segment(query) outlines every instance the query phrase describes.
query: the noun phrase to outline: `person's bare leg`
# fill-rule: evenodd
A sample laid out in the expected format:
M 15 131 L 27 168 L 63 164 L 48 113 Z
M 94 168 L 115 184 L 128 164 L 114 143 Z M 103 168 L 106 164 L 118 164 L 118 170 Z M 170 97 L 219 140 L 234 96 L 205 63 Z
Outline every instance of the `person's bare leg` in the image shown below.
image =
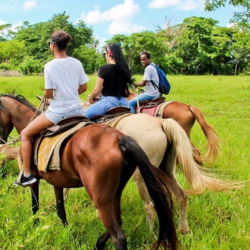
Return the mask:
M 30 123 L 28 125 L 21 133 L 21 146 L 20 148 L 22 160 L 22 164 L 24 176 L 27 177 L 30 175 L 31 162 L 32 152 L 32 138 L 36 135 L 40 133 L 40 132 L 48 127 L 53 126 L 53 123 L 46 117 L 44 113 L 42 113 Z

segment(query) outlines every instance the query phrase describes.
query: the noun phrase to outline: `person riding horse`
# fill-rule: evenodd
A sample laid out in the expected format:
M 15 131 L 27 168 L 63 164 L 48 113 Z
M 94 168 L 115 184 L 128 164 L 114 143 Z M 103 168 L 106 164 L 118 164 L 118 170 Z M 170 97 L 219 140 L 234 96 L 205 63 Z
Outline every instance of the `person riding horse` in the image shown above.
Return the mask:
M 99 71 L 98 76 L 95 88 L 89 96 L 91 104 L 92 101 L 101 95 L 101 100 L 95 103 L 85 110 L 85 113 L 89 119 L 96 115 L 103 115 L 110 109 L 116 106 L 128 106 L 127 98 L 129 94 L 129 86 L 133 85 L 133 81 L 130 71 L 126 62 L 123 56 L 120 46 L 116 42 L 108 44 L 104 53 L 105 58 L 107 62 L 107 65 L 104 65 Z
M 129 101 L 129 108 L 131 109 L 132 113 L 135 113 L 135 107 L 137 103 L 142 101 L 145 100 L 149 101 L 161 96 L 161 94 L 158 87 L 155 87 L 160 85 L 159 84 L 159 77 L 156 68 L 152 65 L 151 64 L 151 57 L 149 53 L 147 52 L 142 52 L 140 57 L 141 61 L 142 64 L 145 69 L 143 79 L 140 83 L 134 84 L 135 88 L 141 87 L 145 87 L 145 92 L 134 98 Z M 156 86 L 152 84 L 154 83 Z
M 60 30 L 54 32 L 51 36 L 51 40 L 49 44 L 51 52 L 54 56 L 54 59 L 46 64 L 44 69 L 45 81 L 45 89 L 44 96 L 47 98 L 51 98 L 51 102 L 48 110 L 37 117 L 21 132 L 21 146 L 20 151 L 23 164 L 23 174 L 21 175 L 20 182 L 16 180 L 14 184 L 21 186 L 26 186 L 36 182 L 36 178 L 30 173 L 32 153 L 32 138 L 46 128 L 57 124 L 62 119 L 74 115 L 85 115 L 78 96 L 87 90 L 87 83 L 89 79 L 85 73 L 82 65 L 80 61 L 74 58 L 67 56 L 66 51 L 67 45 L 73 39 L 70 35 L 64 31 Z

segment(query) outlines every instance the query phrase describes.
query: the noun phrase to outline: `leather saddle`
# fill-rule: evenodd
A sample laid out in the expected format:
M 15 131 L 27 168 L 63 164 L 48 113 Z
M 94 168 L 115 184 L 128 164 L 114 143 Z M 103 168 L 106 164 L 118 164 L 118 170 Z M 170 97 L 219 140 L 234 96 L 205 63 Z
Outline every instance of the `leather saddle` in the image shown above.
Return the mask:
M 46 137 L 52 137 L 62 133 L 72 128 L 81 122 L 90 122 L 88 118 L 85 116 L 70 116 L 68 117 L 63 119 L 59 121 L 59 122 L 57 125 L 50 127 L 45 130 L 43 130 L 40 134 L 35 137 L 33 141 L 34 155 L 34 160 L 35 166 L 37 163 L 37 155 L 39 147 L 43 138 Z
M 143 106 L 143 108 L 149 107 L 153 107 L 158 105 L 162 103 L 163 102 L 165 102 L 165 98 L 163 97 L 159 97 L 155 98 L 150 101 L 144 100 L 139 103 L 140 106 Z
M 113 118 L 130 112 L 130 108 L 129 108 L 125 106 L 116 106 L 118 107 L 114 107 L 110 109 L 103 115 L 96 115 L 91 118 L 91 121 L 93 121 L 97 123 L 102 123 L 108 120 Z

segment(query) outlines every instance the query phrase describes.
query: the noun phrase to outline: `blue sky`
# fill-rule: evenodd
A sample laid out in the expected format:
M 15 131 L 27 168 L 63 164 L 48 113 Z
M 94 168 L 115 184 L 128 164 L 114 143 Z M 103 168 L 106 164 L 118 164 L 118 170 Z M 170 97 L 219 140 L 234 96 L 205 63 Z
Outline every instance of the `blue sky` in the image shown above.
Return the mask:
M 184 18 L 194 16 L 212 18 L 219 21 L 219 26 L 227 26 L 229 23 L 234 11 L 234 7 L 228 6 L 224 8 L 220 8 L 213 12 L 204 12 L 204 5 L 202 0 L 86 0 L 0 0 L 0 24 L 9 23 L 13 25 L 13 28 L 27 20 L 31 24 L 48 21 L 53 15 L 66 11 L 66 14 L 70 16 L 70 22 L 75 23 L 80 19 L 84 20 L 88 27 L 92 27 L 94 34 L 101 43 L 106 40 L 110 39 L 114 34 L 123 34 L 128 35 L 132 33 L 139 32 L 146 30 L 155 31 L 157 26 L 163 27 L 167 17 L 170 21 L 172 25 L 178 24 L 182 22 Z

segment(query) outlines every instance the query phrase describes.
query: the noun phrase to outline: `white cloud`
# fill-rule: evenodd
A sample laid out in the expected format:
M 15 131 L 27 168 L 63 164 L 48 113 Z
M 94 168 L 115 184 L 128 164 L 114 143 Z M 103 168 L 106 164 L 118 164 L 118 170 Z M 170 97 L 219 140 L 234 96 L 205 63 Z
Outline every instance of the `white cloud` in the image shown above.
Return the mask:
M 152 0 L 152 1 L 148 3 L 148 7 L 151 8 L 159 9 L 161 8 L 165 8 L 178 5 L 180 2 L 180 0 L 170 0 L 172 1 L 164 0 Z
M 98 24 L 106 22 L 111 22 L 111 23 L 107 32 L 113 35 L 119 33 L 128 33 L 139 32 L 146 29 L 144 28 L 146 27 L 135 24 L 132 24 L 131 21 L 135 16 L 141 12 L 139 5 L 134 3 L 134 0 L 123 0 L 125 1 L 121 4 L 116 5 L 109 9 L 103 12 L 100 11 L 100 6 L 96 6 L 95 5 L 94 10 L 92 10 L 87 13 L 83 12 L 80 17 L 81 18 L 76 21 L 83 20 L 87 24 L 91 25 L 92 24 Z
M 231 27 L 237 26 L 237 23 L 227 23 L 226 27 L 229 28 L 233 28 Z
M 191 10 L 203 10 L 204 8 L 204 4 L 203 0 L 170 0 L 172 1 L 166 0 L 152 0 L 152 1 L 148 3 L 148 7 L 151 8 L 158 9 L 163 8 L 174 7 L 177 9 L 186 11 Z
M 105 21 L 123 21 L 128 20 L 132 18 L 141 12 L 141 10 L 138 5 L 134 4 L 134 0 L 124 0 L 124 3 L 115 6 L 110 9 L 103 12 L 100 11 L 100 6 L 96 6 L 95 5 L 94 10 L 92 10 L 87 13 L 83 12 L 80 19 L 84 20 L 87 24 L 94 24 L 101 23 Z
M 19 27 L 23 25 L 23 22 L 19 21 L 19 22 L 13 25 L 11 25 L 11 27 L 6 28 L 2 30 L 1 31 L 1 36 L 6 37 L 4 38 L 8 38 L 8 31 L 10 30 L 16 32 L 18 27 Z M 3 21 L 0 20 L 0 25 L 7 24 L 7 22 Z
M 139 7 L 139 5 L 134 4 L 134 0 L 125 0 L 123 4 L 120 4 L 111 8 L 111 9 L 104 12 L 103 13 L 102 15 L 104 20 L 111 20 L 116 21 L 127 20 L 132 18 L 141 12 L 141 10 Z
M 2 21 L 0 20 L 0 25 L 3 25 L 8 23 L 4 21 Z
M 30 10 L 36 7 L 37 5 L 37 1 L 35 0 L 26 0 L 23 5 L 23 9 L 26 10 Z
M 147 29 L 146 28 L 146 27 L 140 25 L 134 24 L 128 21 L 115 21 L 111 23 L 108 30 L 107 31 L 110 35 L 121 34 L 130 34 L 140 32 Z
M 104 45 L 105 47 L 107 39 L 103 37 L 97 36 L 95 36 L 95 39 L 99 41 L 99 43 L 97 49 L 99 52 L 102 52 L 103 48 Z

